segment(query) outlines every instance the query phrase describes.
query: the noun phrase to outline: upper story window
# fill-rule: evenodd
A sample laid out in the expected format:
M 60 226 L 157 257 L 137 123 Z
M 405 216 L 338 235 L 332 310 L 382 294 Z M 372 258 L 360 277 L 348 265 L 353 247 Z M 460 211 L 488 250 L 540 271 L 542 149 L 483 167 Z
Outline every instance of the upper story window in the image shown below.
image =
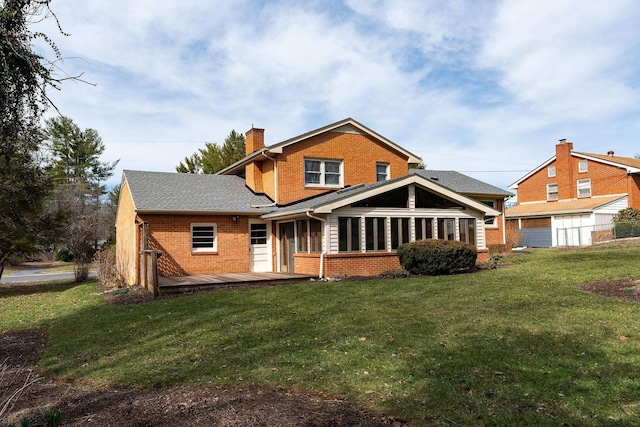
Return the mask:
M 387 163 L 376 163 L 376 181 L 382 181 L 389 180 L 389 164 Z
M 547 201 L 554 201 L 558 200 L 558 186 L 557 182 L 552 184 L 547 184 Z
M 192 252 L 213 252 L 217 251 L 217 224 L 191 224 L 191 248 Z
M 547 169 L 548 175 L 549 178 L 557 176 L 556 175 L 556 167 L 554 164 L 553 166 L 549 166 Z
M 587 172 L 588 170 L 588 161 L 586 160 L 580 160 L 578 164 L 578 170 L 580 173 Z
M 581 180 L 578 180 L 577 183 L 578 198 L 586 198 L 591 197 L 591 183 L 590 179 L 585 179 Z
M 305 185 L 318 186 L 335 186 L 337 187 L 342 185 L 342 162 L 338 160 L 306 159 L 304 161 L 304 181 Z

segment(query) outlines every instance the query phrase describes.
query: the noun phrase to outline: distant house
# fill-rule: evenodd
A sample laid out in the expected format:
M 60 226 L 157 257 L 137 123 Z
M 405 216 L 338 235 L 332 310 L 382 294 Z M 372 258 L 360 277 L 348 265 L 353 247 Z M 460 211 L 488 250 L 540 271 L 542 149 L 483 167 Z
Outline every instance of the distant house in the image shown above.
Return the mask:
M 640 208 L 640 160 L 628 157 L 616 156 L 612 150 L 605 154 L 596 154 L 573 151 L 573 143 L 562 140 L 556 146 L 556 154 L 509 187 L 517 191 L 517 205 L 506 210 L 508 228 L 516 230 L 521 234 L 521 244 L 525 246 L 544 247 L 589 245 L 598 240 L 611 238 L 611 219 L 622 209 L 629 207 Z
M 297 272 L 323 277 L 371 275 L 399 267 L 396 250 L 402 243 L 429 238 L 466 241 L 477 247 L 480 259 L 486 259 L 489 245 L 505 245 L 503 202 L 511 193 L 453 171 L 409 170 L 409 165 L 421 162 L 420 158 L 354 120 L 349 118 L 267 147 L 264 143 L 264 130 L 253 128 L 246 133 L 247 157 L 214 175 L 202 175 L 124 170 L 117 219 L 117 261 L 129 284 L 139 282 L 141 272 L 140 251 L 145 249 L 162 251 L 158 267 L 159 275 L 172 276 L 211 272 Z

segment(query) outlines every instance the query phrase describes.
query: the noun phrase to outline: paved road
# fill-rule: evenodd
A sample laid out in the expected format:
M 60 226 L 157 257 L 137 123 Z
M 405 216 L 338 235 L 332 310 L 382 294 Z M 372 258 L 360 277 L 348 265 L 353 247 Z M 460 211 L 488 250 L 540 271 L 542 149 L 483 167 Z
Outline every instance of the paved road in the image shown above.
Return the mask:
M 64 280 L 74 279 L 74 273 L 38 273 L 42 271 L 42 269 L 27 269 L 16 273 L 10 274 L 4 274 L 0 279 L 0 283 L 32 282 L 37 281 Z M 98 277 L 97 276 L 96 272 L 90 272 L 89 275 L 92 278 Z

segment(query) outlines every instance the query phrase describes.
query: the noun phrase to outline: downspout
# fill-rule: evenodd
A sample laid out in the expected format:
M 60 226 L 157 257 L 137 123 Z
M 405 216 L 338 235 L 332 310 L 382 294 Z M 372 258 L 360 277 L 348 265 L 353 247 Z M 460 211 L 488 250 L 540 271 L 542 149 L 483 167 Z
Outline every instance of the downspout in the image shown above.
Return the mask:
M 263 151 L 261 154 L 268 159 L 274 162 L 274 199 L 277 203 L 279 201 L 278 196 L 278 183 L 277 164 L 277 160 L 274 158 L 270 157 Z
M 318 274 L 319 279 L 323 279 L 324 255 L 325 256 L 326 251 L 325 249 L 326 245 L 325 236 L 324 230 L 326 226 L 326 219 L 325 219 L 311 215 L 309 211 L 307 211 L 306 214 L 309 218 L 318 220 L 324 223 L 323 232 L 323 248 L 320 254 L 320 258 L 319 275 Z

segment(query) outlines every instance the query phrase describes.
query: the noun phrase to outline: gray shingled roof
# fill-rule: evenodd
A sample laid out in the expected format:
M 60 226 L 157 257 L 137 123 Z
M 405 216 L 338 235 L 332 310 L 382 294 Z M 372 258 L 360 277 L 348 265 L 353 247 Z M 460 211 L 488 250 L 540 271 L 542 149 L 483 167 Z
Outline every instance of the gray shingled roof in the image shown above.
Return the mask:
M 381 186 L 383 186 L 395 181 L 406 178 L 405 176 L 388 181 L 382 181 L 370 184 L 360 184 L 344 188 L 340 190 L 334 191 L 296 203 L 282 207 L 279 207 L 278 210 L 272 213 L 279 215 L 292 212 L 296 212 L 300 210 L 308 210 L 328 204 L 363 193 Z
M 357 185 L 282 207 L 268 206 L 273 203 L 267 196 L 255 194 L 246 187 L 244 178 L 233 175 L 219 175 L 154 172 L 124 170 L 123 175 L 132 193 L 137 212 L 232 213 L 254 213 L 258 214 L 275 213 L 279 215 L 297 211 L 311 209 L 354 196 L 405 178 L 401 177 L 388 181 L 383 181 L 365 185 Z M 486 195 L 508 197 L 511 193 L 454 171 L 441 171 L 412 169 L 409 173 L 414 173 L 460 194 Z
M 506 197 L 515 196 L 510 192 L 470 177 L 461 173 L 455 171 L 437 170 L 410 169 L 410 173 L 416 173 L 456 192 L 467 195 L 486 195 Z
M 198 212 L 223 213 L 255 213 L 262 214 L 275 210 L 274 206 L 264 207 L 272 202 L 267 196 L 255 194 L 246 187 L 244 178 L 236 176 L 223 176 L 219 175 L 153 172 L 125 170 L 122 178 L 128 183 L 137 212 L 177 212 L 194 213 Z M 258 208 L 252 206 L 264 206 Z

